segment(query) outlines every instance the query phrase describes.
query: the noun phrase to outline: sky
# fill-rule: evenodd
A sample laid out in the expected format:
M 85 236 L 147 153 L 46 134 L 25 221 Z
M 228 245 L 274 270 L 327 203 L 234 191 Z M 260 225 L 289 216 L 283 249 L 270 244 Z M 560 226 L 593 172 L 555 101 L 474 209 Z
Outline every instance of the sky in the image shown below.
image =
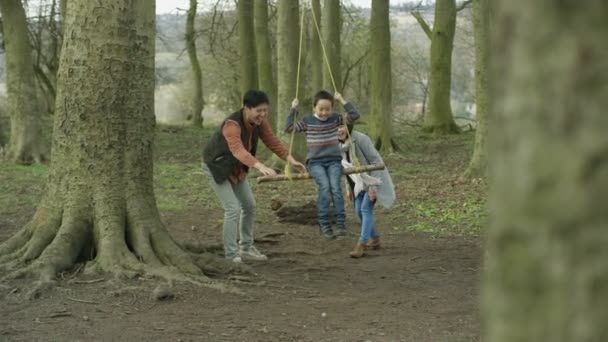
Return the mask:
M 189 0 L 156 0 L 156 9 L 157 13 L 178 13 L 178 8 L 185 10 L 189 7 Z M 360 7 L 370 7 L 371 3 L 371 0 L 348 0 L 354 5 Z M 415 2 L 415 0 L 390 0 L 390 5 L 395 5 L 407 2 Z M 203 7 L 201 5 L 205 3 L 215 3 L 215 1 L 206 0 L 202 1 L 199 1 L 199 7 Z M 232 0 L 223 0 L 228 2 L 228 1 L 232 2 Z

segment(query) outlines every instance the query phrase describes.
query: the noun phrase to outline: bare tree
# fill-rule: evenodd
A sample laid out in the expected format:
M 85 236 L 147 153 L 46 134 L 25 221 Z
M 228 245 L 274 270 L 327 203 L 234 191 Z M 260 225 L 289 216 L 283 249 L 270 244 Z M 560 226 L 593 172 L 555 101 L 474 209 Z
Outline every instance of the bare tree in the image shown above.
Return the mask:
M 205 103 L 204 100 L 203 87 L 202 72 L 197 53 L 195 29 L 195 22 L 197 15 L 197 0 L 190 0 L 190 6 L 187 15 L 185 40 L 186 42 L 186 47 L 192 70 L 194 81 L 194 86 L 192 90 L 192 105 L 190 117 L 192 125 L 196 127 L 202 127 L 203 123 L 203 117 L 202 115 Z

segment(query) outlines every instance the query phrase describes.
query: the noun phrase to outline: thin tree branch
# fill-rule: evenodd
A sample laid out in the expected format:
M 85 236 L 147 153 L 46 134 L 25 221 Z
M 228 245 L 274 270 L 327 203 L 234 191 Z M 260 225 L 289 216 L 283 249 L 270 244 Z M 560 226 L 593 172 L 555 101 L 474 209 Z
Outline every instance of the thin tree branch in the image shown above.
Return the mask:
M 413 11 L 411 12 L 410 12 L 418 22 L 425 33 L 429 39 L 432 39 L 432 30 L 429 25 L 426 21 L 422 16 L 419 11 Z
M 459 12 L 464 9 L 468 7 L 473 1 L 474 0 L 465 0 L 467 1 L 463 1 L 460 5 L 457 6 L 456 11 Z

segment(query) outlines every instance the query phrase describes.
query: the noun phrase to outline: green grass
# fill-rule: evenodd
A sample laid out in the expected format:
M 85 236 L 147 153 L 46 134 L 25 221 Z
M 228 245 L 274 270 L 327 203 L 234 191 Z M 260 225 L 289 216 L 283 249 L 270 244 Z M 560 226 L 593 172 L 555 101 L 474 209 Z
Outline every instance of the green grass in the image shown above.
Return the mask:
M 45 165 L 36 164 L 31 166 L 16 165 L 11 163 L 1 162 L 0 165 L 0 217 L 14 215 L 20 212 L 25 208 L 36 207 L 44 190 L 44 185 L 48 169 Z
M 444 137 L 426 136 L 411 128 L 402 127 L 397 130 L 397 140 L 405 151 L 383 156 L 397 188 L 397 202 L 391 210 L 382 212 L 388 226 L 397 232 L 424 232 L 434 236 L 451 235 L 478 235 L 483 233 L 487 216 L 485 196 L 485 184 L 455 181 L 465 170 L 470 156 L 474 134 L 449 135 Z M 197 129 L 184 126 L 159 126 L 156 134 L 154 158 L 154 184 L 158 208 L 163 212 L 185 214 L 202 209 L 221 210 L 218 200 L 201 168 L 201 153 L 203 142 L 207 140 L 216 128 Z M 13 220 L 34 209 L 44 192 L 47 170 L 46 165 L 20 166 L 8 163 L 0 163 L 0 220 Z M 269 209 L 267 203 L 271 197 L 278 195 L 293 201 L 316 194 L 316 188 L 313 183 L 279 183 L 257 186 L 252 182 L 258 203 L 260 221 L 275 220 L 274 214 Z
M 394 226 L 394 230 L 430 233 L 435 235 L 454 234 L 477 235 L 481 233 L 487 216 L 484 202 L 472 199 L 464 202 L 456 201 L 442 202 L 430 200 L 404 204 L 401 209 L 407 212 L 404 225 Z
M 156 199 L 159 210 L 166 211 L 181 211 L 186 210 L 203 205 L 207 207 L 218 207 L 219 205 L 212 190 L 209 185 L 207 176 L 202 173 L 201 167 L 201 163 L 177 164 L 157 163 L 155 166 L 154 178 Z

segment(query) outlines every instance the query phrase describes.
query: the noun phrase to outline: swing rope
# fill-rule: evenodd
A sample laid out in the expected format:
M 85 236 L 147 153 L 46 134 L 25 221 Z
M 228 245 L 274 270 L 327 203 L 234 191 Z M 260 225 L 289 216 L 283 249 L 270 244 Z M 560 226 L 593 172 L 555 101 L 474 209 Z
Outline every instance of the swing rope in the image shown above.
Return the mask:
M 300 23 L 300 33 L 299 44 L 298 63 L 297 68 L 296 87 L 296 91 L 295 98 L 298 99 L 301 64 L 302 51 L 303 37 L 304 11 L 302 11 Z M 290 156 L 292 155 L 294 139 L 295 135 L 295 116 L 294 118 L 293 126 L 290 138 L 289 149 L 288 155 Z M 287 178 L 291 180 L 291 172 L 289 163 L 286 163 L 285 167 L 284 172 Z
M 317 19 L 314 9 L 311 9 L 313 20 L 319 39 L 323 54 L 324 59 L 334 90 L 334 94 L 338 92 L 337 88 L 325 46 L 324 41 Z M 296 84 L 296 99 L 298 98 L 300 74 L 301 64 L 302 48 L 304 25 L 304 19 L 305 11 L 302 11 L 300 23 L 300 34 L 299 49 Z M 361 171 L 361 164 L 356 154 L 354 142 L 347 128 L 346 130 L 346 134 L 350 143 L 350 156 L 354 166 L 357 171 Z M 294 126 L 291 133 L 289 148 L 289 156 L 293 155 L 292 154 L 295 130 L 295 117 L 294 120 Z M 287 179 L 292 179 L 290 168 L 288 164 L 286 164 L 284 172 Z M 343 122 L 346 126 L 347 119 L 343 118 Z
M 312 15 L 315 26 L 320 42 L 324 58 L 327 68 L 334 90 L 334 94 L 338 92 L 338 91 L 329 61 L 325 47 L 324 40 L 320 28 L 318 24 L 317 18 L 314 10 L 312 10 Z M 354 165 L 357 170 L 361 170 L 361 165 L 355 151 L 354 142 L 351 138 L 350 133 L 347 128 L 346 134 L 350 142 L 350 155 Z M 343 118 L 344 125 L 346 125 L 347 118 Z

